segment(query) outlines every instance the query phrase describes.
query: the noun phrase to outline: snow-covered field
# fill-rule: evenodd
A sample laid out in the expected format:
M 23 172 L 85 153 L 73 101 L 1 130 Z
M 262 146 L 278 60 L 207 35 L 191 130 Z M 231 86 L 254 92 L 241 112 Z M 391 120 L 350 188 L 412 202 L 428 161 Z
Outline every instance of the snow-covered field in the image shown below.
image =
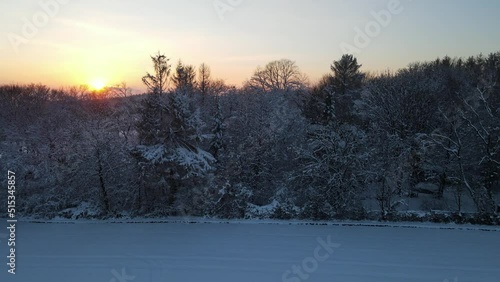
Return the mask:
M 361 226 L 235 223 L 203 223 L 193 224 L 171 223 L 138 223 L 132 224 L 88 223 L 54 224 L 19 223 L 17 230 L 17 263 L 15 276 L 7 273 L 6 259 L 7 249 L 5 238 L 1 238 L 2 268 L 0 281 L 47 282 L 156 282 L 227 281 L 242 282 L 285 281 L 398 282 L 431 282 L 456 281 L 463 282 L 500 281 L 500 229 L 490 227 L 490 231 L 478 230 L 455 229 L 440 225 L 420 226 L 416 228 Z

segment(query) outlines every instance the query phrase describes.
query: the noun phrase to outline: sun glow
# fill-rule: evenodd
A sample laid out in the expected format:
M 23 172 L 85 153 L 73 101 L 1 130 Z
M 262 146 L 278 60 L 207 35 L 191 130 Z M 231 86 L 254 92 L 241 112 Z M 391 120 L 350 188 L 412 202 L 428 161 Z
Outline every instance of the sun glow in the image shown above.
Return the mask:
M 103 79 L 94 79 L 90 84 L 91 89 L 94 90 L 99 91 L 105 88 L 107 84 L 105 80 Z

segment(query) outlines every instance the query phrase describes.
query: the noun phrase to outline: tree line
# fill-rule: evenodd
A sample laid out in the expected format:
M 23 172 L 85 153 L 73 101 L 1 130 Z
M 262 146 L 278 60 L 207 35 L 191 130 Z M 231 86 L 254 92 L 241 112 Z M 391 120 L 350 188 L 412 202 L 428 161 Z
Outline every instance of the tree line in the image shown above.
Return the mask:
M 53 89 L 43 85 L 0 85 L 0 124 L 1 170 L 15 170 L 19 178 L 17 211 L 23 215 L 43 217 L 70 216 L 78 209 L 84 210 L 80 216 L 208 216 L 228 218 L 242 218 L 256 215 L 277 218 L 326 219 L 337 218 L 367 218 L 374 213 L 383 220 L 402 210 L 462 212 L 473 209 L 477 214 L 492 215 L 497 212 L 500 187 L 500 52 L 486 56 L 480 55 L 465 59 L 444 57 L 430 62 L 414 63 L 399 71 L 374 74 L 364 72 L 354 55 L 345 55 L 332 63 L 330 72 L 312 86 L 294 61 L 284 59 L 271 62 L 257 69 L 241 88 L 234 87 L 212 77 L 209 66 L 202 64 L 198 69 L 181 61 L 173 68 L 168 57 L 159 53 L 151 56 L 152 70 L 141 79 L 148 90 L 146 94 L 135 96 L 125 84 L 94 92 L 85 87 Z M 411 207 L 412 202 L 419 202 L 419 207 Z

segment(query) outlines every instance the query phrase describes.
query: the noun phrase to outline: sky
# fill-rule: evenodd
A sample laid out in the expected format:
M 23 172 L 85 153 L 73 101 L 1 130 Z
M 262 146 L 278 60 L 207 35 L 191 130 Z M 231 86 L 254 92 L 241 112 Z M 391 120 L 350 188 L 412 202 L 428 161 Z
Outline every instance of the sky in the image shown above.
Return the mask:
M 500 1 L 489 0 L 303 0 L 144 0 L 0 0 L 0 83 L 41 83 L 54 87 L 87 84 L 102 84 L 111 85 L 124 82 L 137 91 L 145 89 L 140 80 L 151 67 L 150 55 L 160 52 L 170 57 L 173 68 L 178 61 L 195 66 L 205 63 L 210 66 L 213 78 L 224 79 L 227 83 L 239 86 L 252 75 L 256 68 L 271 61 L 285 58 L 293 60 L 313 83 L 330 71 L 330 65 L 345 53 L 353 53 L 366 71 L 380 72 L 402 68 L 413 62 L 430 60 L 447 55 L 464 57 L 500 51 L 500 37 L 497 30 L 500 25 Z

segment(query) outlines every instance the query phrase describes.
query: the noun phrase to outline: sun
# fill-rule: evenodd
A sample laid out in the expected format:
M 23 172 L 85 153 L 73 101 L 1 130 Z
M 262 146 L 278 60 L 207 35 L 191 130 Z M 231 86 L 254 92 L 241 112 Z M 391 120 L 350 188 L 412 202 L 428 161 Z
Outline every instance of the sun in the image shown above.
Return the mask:
M 103 79 L 94 79 L 90 84 L 91 89 L 98 91 L 99 91 L 105 88 L 107 84 L 105 80 Z

